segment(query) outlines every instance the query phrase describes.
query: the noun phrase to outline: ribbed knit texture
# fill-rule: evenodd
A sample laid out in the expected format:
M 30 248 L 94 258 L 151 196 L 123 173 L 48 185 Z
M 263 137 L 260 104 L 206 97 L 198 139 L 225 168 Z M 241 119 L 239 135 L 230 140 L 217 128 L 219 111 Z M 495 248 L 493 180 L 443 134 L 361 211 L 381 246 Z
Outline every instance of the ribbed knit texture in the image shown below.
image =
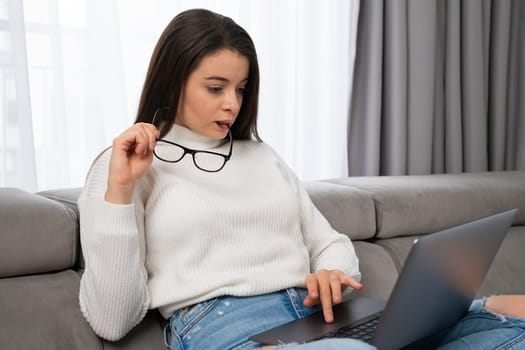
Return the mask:
M 117 205 L 105 202 L 110 150 L 95 162 L 79 200 L 81 241 L 86 264 L 80 287 L 80 306 L 85 317 L 99 336 L 112 340 L 121 338 L 143 318 L 149 308 L 158 308 L 166 319 L 177 309 L 221 295 L 247 296 L 263 294 L 295 286 L 304 286 L 305 276 L 311 271 L 322 269 L 339 269 L 359 279 L 358 261 L 353 246 L 347 237 L 334 231 L 313 204 L 297 178 L 281 159 L 266 144 L 253 141 L 235 141 L 231 159 L 219 173 L 207 173 L 197 169 L 189 155 L 177 163 L 165 163 L 156 159 L 135 190 L 132 205 Z M 183 127 L 175 125 L 165 138 L 188 147 L 227 154 L 229 144 L 199 135 Z

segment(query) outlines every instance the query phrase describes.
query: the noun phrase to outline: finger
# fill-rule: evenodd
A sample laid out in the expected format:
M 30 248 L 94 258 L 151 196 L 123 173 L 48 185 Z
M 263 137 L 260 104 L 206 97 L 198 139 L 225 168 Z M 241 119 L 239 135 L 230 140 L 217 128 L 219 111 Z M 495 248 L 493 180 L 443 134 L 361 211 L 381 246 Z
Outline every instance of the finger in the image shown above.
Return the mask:
M 341 278 L 341 284 L 346 288 L 347 286 L 357 290 L 359 290 L 363 288 L 363 285 L 359 282 L 353 278 L 343 274 L 343 275 Z
M 323 309 L 324 321 L 325 319 L 326 323 L 330 323 L 334 322 L 334 313 L 332 309 L 332 295 L 329 290 L 330 289 L 329 284 L 328 285 L 327 289 L 321 291 L 321 305 Z
M 147 123 L 143 123 L 144 130 L 147 132 L 148 136 L 149 143 L 148 146 L 148 150 L 152 152 L 155 147 L 156 141 L 159 139 L 160 135 L 160 131 L 152 124 Z
M 155 125 L 151 124 L 152 129 L 153 129 L 154 136 L 153 149 L 155 146 L 155 144 L 158 139 L 160 139 L 160 131 Z
M 338 304 L 342 302 L 342 292 L 341 277 L 339 274 L 335 273 L 331 273 L 330 278 L 330 286 L 332 294 L 332 299 L 334 304 Z
M 143 124 L 139 124 L 135 126 L 135 129 L 137 133 L 136 140 L 137 146 L 136 144 L 135 151 L 136 153 L 142 155 L 147 155 L 150 143 L 150 138 L 148 133 L 146 129 Z
M 306 278 L 305 282 L 307 290 L 308 290 L 308 294 L 304 301 L 305 305 L 310 306 L 312 306 L 318 303 L 319 298 L 318 285 L 317 280 L 314 274 L 309 274 Z
M 324 318 L 327 323 L 332 323 L 334 320 L 334 315 L 332 309 L 332 291 L 330 285 L 330 278 L 329 273 L 322 273 L 317 275 L 319 286 L 319 297 L 321 301 L 321 306 L 322 304 Z
M 113 140 L 113 149 L 117 149 L 122 151 L 128 154 L 135 152 L 135 148 L 137 147 L 137 136 L 135 131 L 131 129 L 127 129 L 127 130 Z

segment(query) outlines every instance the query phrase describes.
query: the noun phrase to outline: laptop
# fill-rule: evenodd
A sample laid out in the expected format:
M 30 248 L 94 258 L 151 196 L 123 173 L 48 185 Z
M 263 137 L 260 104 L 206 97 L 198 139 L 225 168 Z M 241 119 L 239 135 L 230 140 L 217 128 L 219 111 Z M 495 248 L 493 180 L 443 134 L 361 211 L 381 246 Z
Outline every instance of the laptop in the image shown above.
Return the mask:
M 318 339 L 336 337 L 347 337 L 361 339 L 375 346 L 380 350 L 400 349 L 409 346 L 413 348 L 434 348 L 428 342 L 436 341 L 440 332 L 453 325 L 466 314 L 518 210 L 512 209 L 416 239 L 413 244 L 388 301 L 359 297 L 352 298 L 334 307 L 334 323 L 326 324 L 321 311 L 250 337 L 250 339 L 264 344 L 271 345 L 294 342 L 303 343 Z

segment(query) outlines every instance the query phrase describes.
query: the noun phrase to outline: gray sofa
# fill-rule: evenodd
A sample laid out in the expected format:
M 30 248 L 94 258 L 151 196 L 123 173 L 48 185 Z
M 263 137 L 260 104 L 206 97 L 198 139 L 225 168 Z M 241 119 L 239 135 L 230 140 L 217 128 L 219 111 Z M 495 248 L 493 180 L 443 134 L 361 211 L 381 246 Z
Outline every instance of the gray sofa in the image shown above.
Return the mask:
M 359 258 L 365 287 L 361 295 L 387 299 L 414 238 L 503 210 L 516 207 L 520 210 L 478 294 L 483 295 L 498 293 L 525 293 L 525 172 L 488 172 L 451 175 L 343 178 L 304 183 L 312 199 L 336 230 L 350 236 L 354 242 Z M 78 304 L 78 288 L 83 265 L 79 242 L 77 200 L 80 189 L 65 189 L 33 193 L 11 188 L 0 188 L 0 348 L 5 349 L 164 349 L 162 331 L 165 322 L 156 310 L 150 311 L 144 320 L 123 339 L 116 342 L 107 342 L 97 337 L 81 315 Z

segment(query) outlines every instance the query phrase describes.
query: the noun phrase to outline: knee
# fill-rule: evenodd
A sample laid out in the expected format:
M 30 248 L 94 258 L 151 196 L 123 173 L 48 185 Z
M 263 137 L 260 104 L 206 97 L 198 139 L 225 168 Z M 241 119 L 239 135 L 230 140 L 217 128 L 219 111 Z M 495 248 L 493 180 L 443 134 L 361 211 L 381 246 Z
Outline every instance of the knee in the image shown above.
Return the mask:
M 485 307 L 490 311 L 494 313 L 499 314 L 505 315 L 513 317 L 525 318 L 525 295 L 497 295 L 487 298 L 485 303 Z

